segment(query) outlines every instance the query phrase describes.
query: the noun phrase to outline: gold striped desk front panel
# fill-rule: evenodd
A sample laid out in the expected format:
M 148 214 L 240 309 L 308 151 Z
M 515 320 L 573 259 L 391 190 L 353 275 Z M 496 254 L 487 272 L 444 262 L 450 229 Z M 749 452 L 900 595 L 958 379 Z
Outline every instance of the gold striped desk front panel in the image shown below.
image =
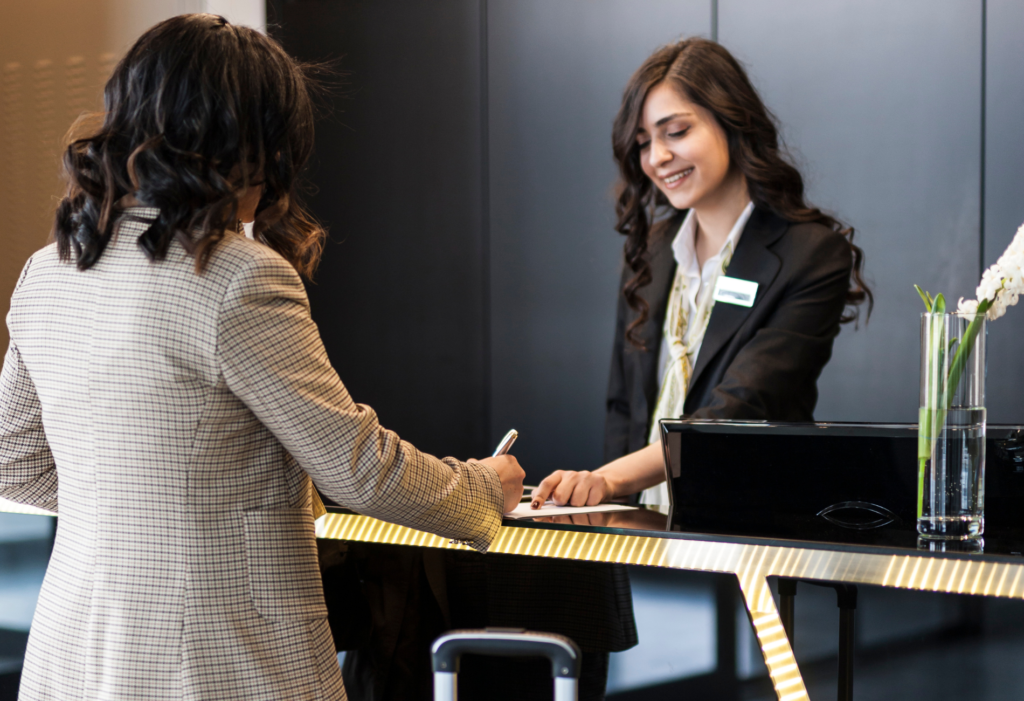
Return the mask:
M 878 554 L 771 545 L 746 544 L 639 535 L 503 526 L 488 552 L 736 574 L 779 701 L 796 701 L 809 698 L 766 579 L 773 576 L 822 580 L 938 592 L 1017 598 L 1024 598 L 1024 563 L 991 562 L 979 559 L 940 557 L 930 553 Z M 469 549 L 441 537 L 359 515 L 329 513 L 317 520 L 317 537 L 371 543 L 450 549 Z

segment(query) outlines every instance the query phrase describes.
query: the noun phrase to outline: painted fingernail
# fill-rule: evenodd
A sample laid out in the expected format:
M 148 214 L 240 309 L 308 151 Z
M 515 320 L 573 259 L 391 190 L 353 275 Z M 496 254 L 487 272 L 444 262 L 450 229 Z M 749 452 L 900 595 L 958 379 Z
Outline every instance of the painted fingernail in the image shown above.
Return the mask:
M 535 500 L 531 502 L 531 507 L 532 509 L 536 509 L 540 506 L 540 502 L 537 500 Z

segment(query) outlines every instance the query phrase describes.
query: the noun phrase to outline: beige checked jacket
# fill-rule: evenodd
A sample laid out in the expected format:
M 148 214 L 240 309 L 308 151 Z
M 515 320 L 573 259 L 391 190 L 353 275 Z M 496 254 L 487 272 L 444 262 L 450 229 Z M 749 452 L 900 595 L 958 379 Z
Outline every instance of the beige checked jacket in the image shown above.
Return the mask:
M 195 274 L 193 260 L 176 242 L 165 261 L 150 263 L 135 242 L 157 210 L 130 208 L 98 264 L 84 272 L 60 261 L 52 244 L 29 260 L 15 291 L 8 320 L 11 340 L 0 378 L 0 497 L 59 511 L 58 533 L 32 626 L 22 680 L 20 701 L 97 699 L 290 700 L 345 698 L 324 605 L 310 504 L 309 478 L 327 495 L 364 514 L 465 541 L 484 552 L 499 529 L 503 498 L 497 474 L 483 465 L 423 454 L 380 425 L 371 408 L 354 403 L 328 360 L 310 314 L 304 289 L 292 266 L 267 247 L 231 233 L 218 246 L 205 273 Z

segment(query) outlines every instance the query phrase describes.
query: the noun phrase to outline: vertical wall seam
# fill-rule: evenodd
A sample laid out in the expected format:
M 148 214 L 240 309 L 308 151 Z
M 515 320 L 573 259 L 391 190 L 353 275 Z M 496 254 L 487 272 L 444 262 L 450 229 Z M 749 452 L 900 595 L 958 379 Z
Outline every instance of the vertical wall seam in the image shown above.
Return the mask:
M 980 116 L 981 120 L 980 131 L 980 167 L 979 230 L 979 265 L 978 274 L 979 280 L 984 270 L 986 263 L 985 254 L 986 224 L 986 166 L 987 94 L 987 0 L 981 0 L 981 47 Z
M 711 0 L 711 39 L 716 42 L 718 42 L 718 0 Z
M 488 0 L 480 0 L 480 123 L 481 155 L 480 160 L 481 176 L 481 268 L 482 282 L 481 293 L 482 317 L 482 409 L 481 413 L 483 428 L 482 446 L 485 450 L 493 440 L 492 421 L 492 327 L 490 226 L 489 91 L 488 16 Z

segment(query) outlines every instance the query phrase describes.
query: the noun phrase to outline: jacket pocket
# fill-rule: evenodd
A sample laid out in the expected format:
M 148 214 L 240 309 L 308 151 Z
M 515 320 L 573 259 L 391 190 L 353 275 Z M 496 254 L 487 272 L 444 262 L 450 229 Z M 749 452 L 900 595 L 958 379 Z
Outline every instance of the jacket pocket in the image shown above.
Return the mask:
M 309 509 L 280 509 L 248 512 L 244 514 L 247 567 L 251 598 L 258 613 L 265 619 L 287 621 L 306 621 L 325 618 L 327 614 L 318 559 L 314 526 Z

